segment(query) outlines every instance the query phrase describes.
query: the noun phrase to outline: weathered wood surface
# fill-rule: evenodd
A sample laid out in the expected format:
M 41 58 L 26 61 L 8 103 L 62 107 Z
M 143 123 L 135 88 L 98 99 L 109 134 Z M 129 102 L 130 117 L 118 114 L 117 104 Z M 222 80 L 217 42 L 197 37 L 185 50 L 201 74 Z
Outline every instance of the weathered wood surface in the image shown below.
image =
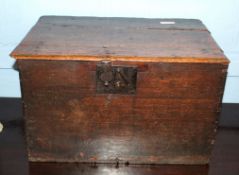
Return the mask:
M 140 174 L 149 175 L 156 175 L 160 174 L 167 175 L 208 175 L 207 166 L 195 166 L 173 165 L 129 165 L 119 165 L 117 168 L 116 164 L 96 164 L 64 163 L 42 163 L 30 162 L 28 166 L 26 152 L 24 135 L 22 131 L 23 127 L 21 104 L 21 99 L 17 98 L 0 98 L 0 117 L 5 129 L 0 134 L 0 174 L 3 175 L 67 175 L 77 174 L 88 175 L 103 175 L 108 174 L 123 175 L 136 175 Z M 217 137 L 209 167 L 209 175 L 224 175 L 226 174 L 235 175 L 239 174 L 239 128 L 229 129 L 230 125 L 228 125 L 238 117 L 230 114 L 235 114 L 239 112 L 239 104 L 223 104 L 221 116 L 221 120 L 220 126 L 224 126 L 226 123 L 227 129 L 220 127 Z M 231 126 L 235 126 L 234 122 Z
M 11 54 L 11 56 L 20 59 L 36 59 L 59 60 L 86 60 L 99 61 L 103 59 L 114 61 L 118 60 L 125 61 L 159 62 L 209 62 L 213 63 L 218 62 L 228 63 L 228 61 L 203 24 L 199 20 L 177 19 L 151 19 L 129 18 L 100 18 L 78 17 L 69 17 L 43 16 L 38 22 L 22 42 Z M 162 24 L 162 22 L 169 22 L 175 22 L 175 24 Z
M 96 94 L 95 83 L 96 76 L 94 68 L 97 62 L 70 61 L 52 61 L 18 60 L 22 87 L 29 157 L 31 161 L 91 162 L 118 162 L 122 163 L 129 162 L 135 164 L 141 163 L 182 164 L 204 164 L 208 163 L 212 147 L 214 143 L 218 114 L 220 107 L 226 73 L 227 65 L 222 64 L 176 63 L 146 63 L 130 62 L 132 65 L 148 68 L 138 72 L 137 83 L 137 90 L 135 95 L 103 94 Z M 118 62 L 114 64 L 128 65 L 129 62 Z
M 204 25 L 199 20 L 171 19 L 155 19 L 64 17 L 47 16 L 41 18 L 11 55 L 16 58 L 19 66 L 23 99 L 29 157 L 31 161 L 89 162 L 121 163 L 130 162 L 130 164 L 204 164 L 208 163 L 211 150 L 214 142 L 224 85 L 228 62 L 221 50 L 213 40 Z M 136 94 L 96 94 L 96 64 L 103 60 L 111 60 L 113 65 L 138 67 L 136 90 Z M 166 21 L 174 21 L 176 24 L 161 24 Z

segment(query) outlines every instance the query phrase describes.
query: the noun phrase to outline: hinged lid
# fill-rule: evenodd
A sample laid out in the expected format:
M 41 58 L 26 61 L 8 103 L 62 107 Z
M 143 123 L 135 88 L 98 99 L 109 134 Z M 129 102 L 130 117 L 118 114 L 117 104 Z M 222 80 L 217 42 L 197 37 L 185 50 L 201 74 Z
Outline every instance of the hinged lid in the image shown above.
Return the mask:
M 31 30 L 23 40 L 11 54 L 11 56 L 17 59 L 52 60 L 88 60 L 93 61 L 106 60 L 156 62 L 191 62 L 228 63 L 228 61 L 220 49 L 212 38 L 210 34 L 201 21 L 192 19 L 160 19 L 126 18 L 109 18 L 87 17 L 71 17 L 49 16 L 43 16 Z

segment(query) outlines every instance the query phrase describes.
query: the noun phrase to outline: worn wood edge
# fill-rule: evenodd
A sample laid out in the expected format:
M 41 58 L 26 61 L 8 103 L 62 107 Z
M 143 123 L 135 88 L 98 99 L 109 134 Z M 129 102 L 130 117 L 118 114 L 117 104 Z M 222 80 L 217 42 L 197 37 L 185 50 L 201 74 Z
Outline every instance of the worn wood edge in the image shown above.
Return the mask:
M 207 156 L 199 156 L 201 155 L 195 156 L 179 156 L 176 158 L 168 158 L 164 156 L 150 156 L 141 158 L 141 160 L 136 160 L 132 157 L 131 159 L 127 159 L 121 158 L 117 159 L 114 158 L 106 160 L 101 159 L 95 160 L 94 158 L 91 162 L 91 160 L 67 159 L 57 158 L 56 162 L 56 159 L 51 159 L 49 156 L 48 158 L 34 157 L 28 152 L 28 160 L 31 162 L 55 162 L 64 163 L 62 162 L 73 163 L 88 163 L 107 164 L 116 164 L 114 163 L 123 164 L 128 163 L 131 165 L 148 165 L 152 164 L 159 165 L 207 165 L 209 164 L 209 157 Z M 182 163 L 182 159 L 183 161 L 185 163 Z
M 81 16 L 67 15 L 68 16 L 64 15 L 43 15 L 39 17 L 38 21 L 43 20 L 45 20 L 45 18 L 87 18 L 85 19 L 89 18 L 102 19 L 102 18 L 109 19 L 144 19 L 149 20 L 147 19 L 154 20 L 181 20 L 179 21 L 184 20 L 192 20 L 197 22 L 203 24 L 202 20 L 201 20 L 197 18 L 161 18 L 155 17 L 157 18 L 151 17 L 116 17 L 118 16 L 114 17 L 109 17 L 93 16 L 86 16 L 88 15 L 84 16 L 85 15 Z
M 174 168 L 179 167 L 183 168 L 183 167 L 187 169 L 187 168 L 200 167 L 209 168 L 209 164 L 201 165 L 180 165 L 174 164 L 176 165 L 158 164 L 131 164 L 127 162 L 125 164 L 121 164 L 113 163 L 108 164 L 106 163 L 95 163 L 97 162 L 89 163 L 81 163 L 77 162 L 71 163 L 70 164 L 66 162 L 59 162 L 61 163 L 55 162 L 30 162 L 29 161 L 30 165 L 36 166 L 41 165 L 61 165 L 65 164 L 66 165 L 70 165 L 75 166 L 73 165 L 81 166 L 98 167 L 95 165 L 103 166 L 101 167 L 122 168 L 128 167 L 135 168 L 161 168 L 165 167 Z
M 132 62 L 130 61 L 145 62 L 156 62 L 183 63 L 219 63 L 228 64 L 230 63 L 229 59 L 225 57 L 221 57 L 215 58 L 216 57 L 210 58 L 205 58 L 185 57 L 142 57 L 116 56 L 101 55 L 97 56 L 86 56 L 72 55 L 68 56 L 58 55 L 19 55 L 14 53 L 14 51 L 9 55 L 12 57 L 16 59 L 17 60 L 56 60 L 80 61 L 127 61 Z

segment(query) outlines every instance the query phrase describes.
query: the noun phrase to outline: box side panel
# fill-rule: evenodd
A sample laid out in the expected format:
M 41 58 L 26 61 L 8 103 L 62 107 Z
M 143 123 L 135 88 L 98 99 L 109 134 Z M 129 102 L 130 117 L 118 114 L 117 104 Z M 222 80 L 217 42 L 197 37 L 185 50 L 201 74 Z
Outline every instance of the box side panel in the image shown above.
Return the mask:
M 28 61 L 18 60 L 21 76 L 22 87 L 24 94 L 24 102 L 27 138 L 30 161 L 88 162 L 117 162 L 175 164 L 207 164 L 214 140 L 221 97 L 223 92 L 224 83 L 227 66 L 222 64 L 151 63 L 123 62 L 115 62 L 114 65 L 133 65 L 138 67 L 136 95 L 120 94 L 96 94 L 96 62 L 68 61 Z

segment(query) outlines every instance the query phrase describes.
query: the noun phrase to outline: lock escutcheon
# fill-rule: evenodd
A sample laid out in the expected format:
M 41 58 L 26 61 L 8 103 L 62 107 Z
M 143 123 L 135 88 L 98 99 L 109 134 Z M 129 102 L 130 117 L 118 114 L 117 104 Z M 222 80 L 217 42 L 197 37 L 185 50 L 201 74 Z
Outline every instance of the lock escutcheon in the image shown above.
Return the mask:
M 136 67 L 120 66 L 112 66 L 110 62 L 108 62 L 104 61 L 97 65 L 96 74 L 97 79 L 96 80 L 96 86 L 97 93 L 108 93 L 117 94 L 115 93 L 124 94 L 134 94 L 136 90 L 137 69 Z

